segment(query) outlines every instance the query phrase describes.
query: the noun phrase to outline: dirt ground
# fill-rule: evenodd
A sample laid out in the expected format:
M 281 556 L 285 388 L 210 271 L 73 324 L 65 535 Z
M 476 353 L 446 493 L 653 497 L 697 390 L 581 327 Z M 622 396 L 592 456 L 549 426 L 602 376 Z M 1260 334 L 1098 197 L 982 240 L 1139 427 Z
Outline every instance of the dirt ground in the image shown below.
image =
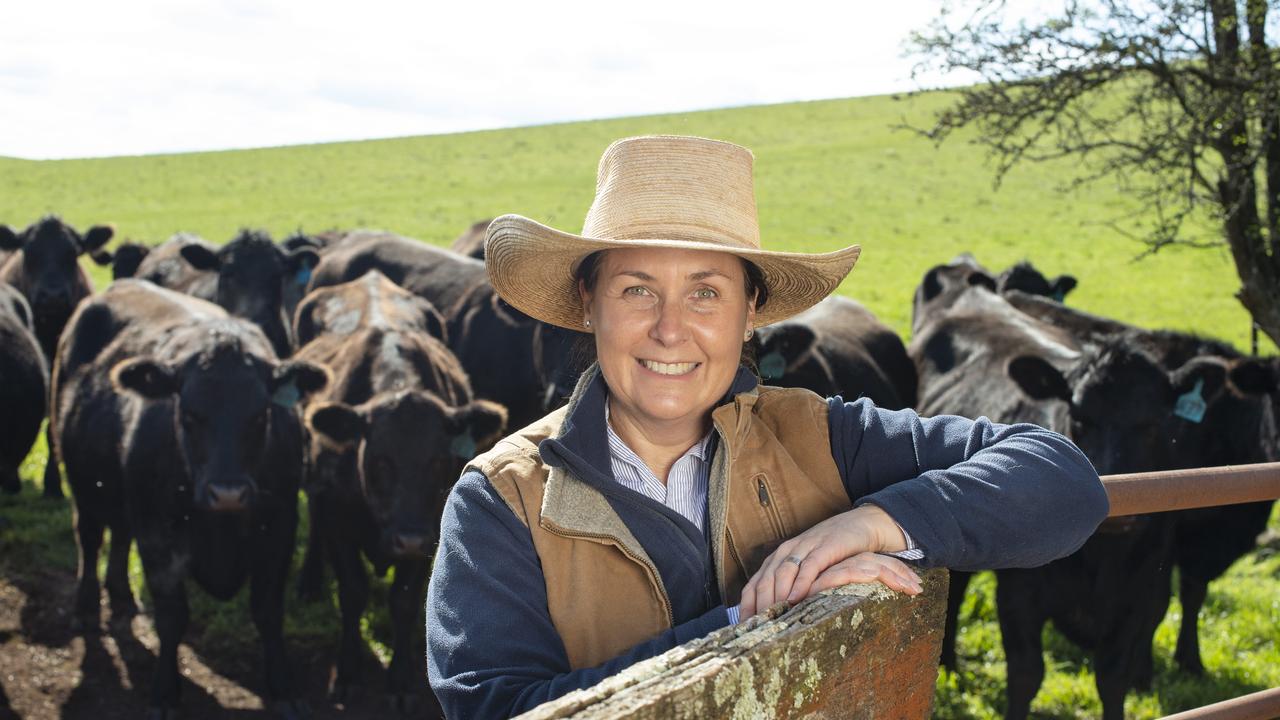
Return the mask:
M 145 609 L 125 628 L 104 623 L 102 634 L 82 636 L 72 632 L 68 610 L 72 604 L 74 576 L 53 570 L 0 578 L 0 719 L 83 718 L 97 720 L 144 717 L 159 642 Z M 180 667 L 185 680 L 182 691 L 181 716 L 185 720 L 237 717 L 254 718 L 272 717 L 255 690 L 261 686 L 261 655 L 243 658 L 219 658 L 216 664 L 185 643 L 180 650 Z M 369 686 L 349 707 L 334 706 L 325 696 L 335 650 L 308 653 L 290 646 L 304 696 L 316 720 L 396 717 L 397 713 L 378 690 L 382 676 L 371 653 L 364 674 Z M 439 716 L 424 679 L 422 706 L 416 713 L 400 717 L 431 718 Z M 245 632 L 257 635 L 246 617 Z

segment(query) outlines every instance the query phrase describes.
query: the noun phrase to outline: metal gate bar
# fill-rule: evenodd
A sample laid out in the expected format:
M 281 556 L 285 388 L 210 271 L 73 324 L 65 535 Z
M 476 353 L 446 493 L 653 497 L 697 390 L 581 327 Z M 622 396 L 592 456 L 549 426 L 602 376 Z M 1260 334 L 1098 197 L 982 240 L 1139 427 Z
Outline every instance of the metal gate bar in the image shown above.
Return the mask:
M 1280 462 L 1247 465 L 1110 475 L 1101 477 L 1111 503 L 1110 517 L 1208 507 L 1271 500 L 1280 497 Z
M 1280 717 L 1280 688 L 1273 688 L 1164 717 L 1162 720 L 1243 720 L 1270 720 Z

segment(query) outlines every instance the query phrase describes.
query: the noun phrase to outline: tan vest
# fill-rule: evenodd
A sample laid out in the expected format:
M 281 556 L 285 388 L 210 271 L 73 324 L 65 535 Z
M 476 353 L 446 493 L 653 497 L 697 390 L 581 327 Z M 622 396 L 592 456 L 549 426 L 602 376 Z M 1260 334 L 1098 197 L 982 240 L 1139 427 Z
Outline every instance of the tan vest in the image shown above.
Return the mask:
M 571 473 L 543 464 L 536 448 L 541 440 L 556 435 L 586 384 L 585 376 L 569 405 L 502 440 L 468 466 L 481 471 L 529 530 L 545 576 L 548 610 L 574 669 L 597 665 L 673 626 L 671 605 L 656 566 L 602 494 Z M 737 604 L 743 586 L 777 545 L 820 521 L 850 508 L 850 502 L 831 454 L 826 401 L 808 390 L 763 387 L 736 396 L 732 402 L 715 409 L 711 417 L 720 441 L 712 462 L 708 491 L 708 516 L 720 594 L 727 605 Z

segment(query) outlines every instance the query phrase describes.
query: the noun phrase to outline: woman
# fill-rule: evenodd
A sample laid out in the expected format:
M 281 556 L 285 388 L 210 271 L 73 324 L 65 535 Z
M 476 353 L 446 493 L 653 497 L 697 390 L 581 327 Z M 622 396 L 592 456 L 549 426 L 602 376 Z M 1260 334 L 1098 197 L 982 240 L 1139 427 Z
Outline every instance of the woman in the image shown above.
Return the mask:
M 784 600 L 790 602 L 847 582 L 876 580 L 905 593 L 920 592 L 919 579 L 894 553 L 932 565 L 969 569 L 1041 565 L 1079 547 L 1107 513 L 1107 499 L 1093 467 L 1068 440 L 1043 428 L 880 410 L 865 400 L 824 399 L 804 390 L 761 387 L 740 359 L 754 328 L 797 314 L 834 290 L 856 262 L 858 246 L 818 256 L 760 250 L 749 151 L 736 145 L 698 138 L 660 136 L 623 139 L 607 148 L 599 166 L 597 193 L 580 237 L 509 214 L 489 226 L 485 258 L 494 288 L 511 305 L 542 321 L 592 334 L 598 362 L 583 374 L 567 406 L 509 437 L 470 463 L 448 499 L 427 602 L 428 662 L 431 685 L 447 714 L 456 717 L 499 717 L 519 713 Z

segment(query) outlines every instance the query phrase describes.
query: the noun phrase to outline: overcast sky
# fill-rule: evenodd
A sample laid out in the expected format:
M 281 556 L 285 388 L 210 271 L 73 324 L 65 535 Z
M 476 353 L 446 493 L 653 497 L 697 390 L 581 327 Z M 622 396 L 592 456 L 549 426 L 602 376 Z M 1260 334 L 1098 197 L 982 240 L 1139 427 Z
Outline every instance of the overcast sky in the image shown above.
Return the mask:
M 767 4 L 653 0 L 638 2 L 525 0 L 509 3 L 457 0 L 447 2 L 231 0 L 120 0 L 84 2 L 8 2 L 0 31 L 0 155 L 39 159 L 252 147 L 425 134 L 731 106 L 878 94 L 938 84 L 938 77 L 913 82 L 901 45 L 908 32 L 922 27 L 938 13 L 939 0 L 834 3 L 787 0 Z

